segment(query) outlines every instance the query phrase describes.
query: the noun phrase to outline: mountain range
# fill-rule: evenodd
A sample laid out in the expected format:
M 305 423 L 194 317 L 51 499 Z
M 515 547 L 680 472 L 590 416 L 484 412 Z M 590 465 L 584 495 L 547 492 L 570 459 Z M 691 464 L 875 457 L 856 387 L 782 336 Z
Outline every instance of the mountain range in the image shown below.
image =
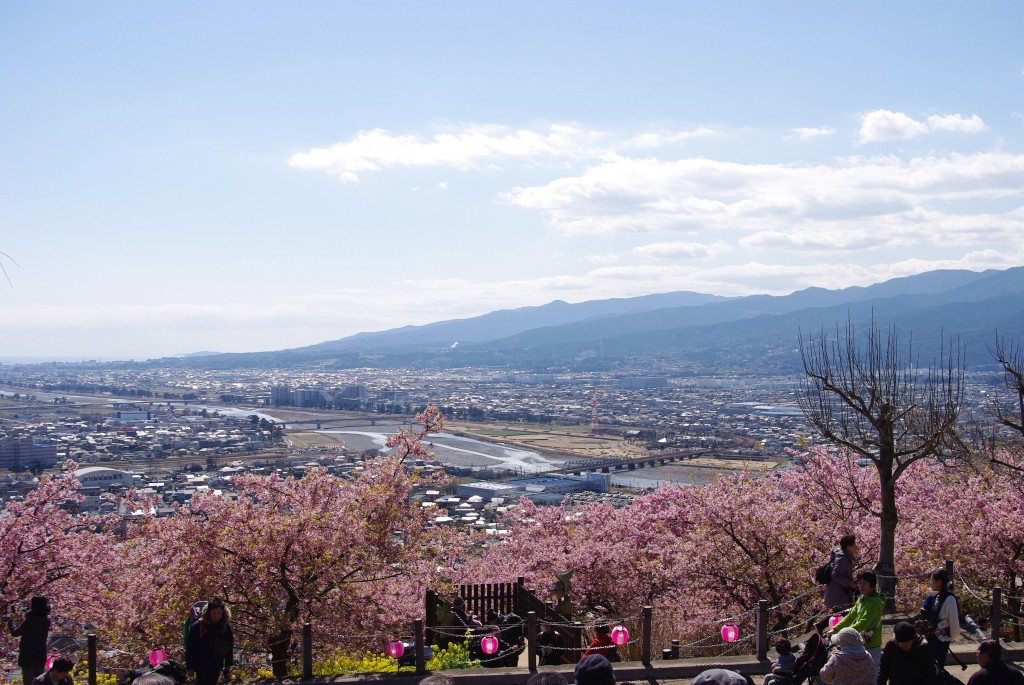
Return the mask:
M 850 321 L 859 330 L 874 322 L 882 328 L 894 327 L 904 344 L 912 339 L 915 353 L 928 362 L 940 349 L 941 340 L 964 345 L 970 368 L 992 364 L 988 351 L 997 333 L 1019 341 L 1024 338 L 1024 267 L 989 271 L 939 270 L 891 280 L 869 286 L 833 290 L 810 288 L 782 296 L 758 295 L 730 298 L 691 292 L 677 292 L 575 303 L 556 301 L 540 306 L 498 311 L 475 317 L 359 334 L 306 347 L 266 352 L 196 356 L 158 362 L 207 368 L 319 366 L 342 368 L 369 366 L 440 368 L 491 366 L 540 371 L 609 369 L 626 365 L 645 367 L 653 362 L 674 367 L 748 373 L 788 373 L 800 368 L 798 345 L 799 337 L 818 336 Z

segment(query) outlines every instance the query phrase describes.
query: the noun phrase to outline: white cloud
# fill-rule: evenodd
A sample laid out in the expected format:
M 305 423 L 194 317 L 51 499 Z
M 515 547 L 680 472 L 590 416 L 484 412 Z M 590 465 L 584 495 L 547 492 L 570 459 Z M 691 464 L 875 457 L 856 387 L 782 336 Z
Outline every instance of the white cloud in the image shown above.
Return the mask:
M 976 207 L 958 208 L 958 202 L 1020 198 L 1024 182 L 1024 154 L 989 153 L 925 156 L 903 159 L 893 156 L 844 158 L 828 165 L 744 164 L 704 159 L 661 160 L 615 157 L 586 169 L 581 175 L 560 178 L 543 185 L 514 188 L 501 196 L 509 203 L 543 213 L 550 225 L 563 233 L 576 235 L 646 233 L 682 231 L 725 237 L 725 232 L 748 237 L 747 248 L 793 250 L 862 249 L 871 245 L 911 244 L 926 230 L 938 241 L 950 239 L 958 243 L 982 230 L 1015 242 L 1023 239 L 1012 234 L 1021 228 L 1021 217 L 1010 208 L 1007 212 L 978 213 Z M 875 238 L 864 237 L 865 231 L 874 232 Z
M 441 190 L 447 190 L 449 186 L 449 182 L 447 181 L 440 181 L 437 183 L 437 187 Z
M 860 132 L 860 142 L 872 142 L 912 138 L 930 132 L 927 124 L 916 120 L 904 113 L 881 109 L 870 112 L 863 116 Z
M 949 131 L 970 134 L 976 134 L 985 131 L 987 128 L 982 119 L 976 114 L 969 117 L 965 117 L 959 114 L 952 114 L 948 115 L 932 115 L 927 118 L 927 123 L 931 130 L 936 131 Z
M 618 150 L 654 149 L 667 147 L 694 138 L 715 135 L 711 129 L 703 126 L 690 130 L 642 133 L 625 138 L 571 124 L 553 124 L 537 130 L 512 128 L 495 125 L 468 125 L 426 137 L 410 134 L 398 134 L 382 129 L 360 131 L 351 140 L 294 154 L 288 160 L 289 166 L 299 169 L 332 173 L 345 183 L 358 182 L 362 174 L 397 168 L 452 168 L 464 171 L 493 166 L 504 160 L 517 160 L 533 163 L 599 159 Z
M 976 134 L 982 132 L 988 128 L 977 114 L 966 117 L 960 114 L 931 115 L 924 121 L 919 121 L 904 113 L 880 109 L 863 115 L 859 137 L 861 143 L 908 139 L 936 131 L 948 131 L 969 134 Z
M 628 140 L 624 145 L 623 149 L 656 148 L 663 147 L 697 137 L 705 137 L 714 135 L 714 131 L 707 127 L 701 126 L 691 131 L 680 131 L 665 133 L 647 133 L 639 134 Z
M 415 135 L 401 135 L 382 129 L 359 132 L 352 140 L 292 155 L 288 164 L 294 168 L 332 173 L 344 182 L 357 182 L 361 173 L 392 168 L 415 167 L 444 167 L 466 170 L 476 168 L 484 163 L 509 158 L 573 157 L 590 149 L 603 134 L 568 124 L 555 124 L 542 131 L 523 129 L 513 130 L 507 127 L 490 125 L 474 125 L 452 132 L 439 133 L 425 139 Z
M 632 253 L 643 258 L 664 259 L 695 259 L 712 257 L 718 254 L 731 251 L 731 247 L 724 242 L 720 241 L 712 244 L 708 244 L 693 242 L 669 242 L 655 243 L 634 247 Z
M 821 137 L 830 136 L 836 133 L 836 129 L 829 127 L 820 127 L 816 128 L 810 127 L 804 127 L 791 129 L 797 136 L 801 140 L 809 140 Z

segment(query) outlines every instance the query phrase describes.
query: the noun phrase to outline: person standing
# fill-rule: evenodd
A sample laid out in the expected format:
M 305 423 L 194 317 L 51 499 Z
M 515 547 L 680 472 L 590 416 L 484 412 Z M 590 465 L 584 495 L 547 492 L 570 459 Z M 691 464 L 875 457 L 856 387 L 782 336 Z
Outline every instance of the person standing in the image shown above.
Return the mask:
M 542 626 L 542 632 L 537 638 L 537 643 L 540 648 L 540 665 L 544 666 L 562 664 L 566 661 L 563 652 L 563 639 L 561 634 L 557 632 L 552 624 L 545 622 Z
M 616 646 L 610 637 L 611 627 L 607 624 L 601 624 L 594 627 L 595 636 L 584 653 L 584 657 L 596 654 L 603 656 L 611 662 L 617 662 L 621 660 L 618 654 Z
M 859 551 L 857 546 L 855 534 L 848 534 L 840 538 L 838 550 L 832 550 L 831 565 L 831 579 L 826 586 L 824 596 L 824 606 L 832 611 L 840 611 L 849 608 L 853 602 L 852 596 L 856 586 L 853 574 L 854 565 Z
M 202 615 L 189 629 L 186 651 L 186 668 L 191 678 L 196 676 L 198 685 L 215 685 L 222 671 L 226 680 L 229 676 L 233 660 L 233 634 L 229 624 L 230 614 L 221 599 L 215 598 L 209 601 L 203 611 Z
M 864 646 L 874 662 L 875 668 L 875 676 L 877 677 L 882 652 L 881 641 L 882 637 L 881 622 L 886 600 L 884 596 L 876 591 L 877 579 L 875 572 L 864 570 L 857 575 L 857 580 L 860 596 L 845 617 L 832 628 L 831 632 L 837 634 L 845 628 L 852 628 L 862 635 Z
M 919 637 L 913 625 L 908 622 L 899 622 L 894 629 L 894 637 L 886 643 L 882 652 L 877 681 L 877 685 L 934 685 L 936 678 L 936 671 L 930 649 Z
M 949 575 L 944 568 L 933 571 L 930 580 L 931 592 L 927 593 L 919 617 L 926 628 L 925 634 L 936 668 L 943 671 L 951 643 L 960 637 L 959 609 L 956 596 L 951 592 Z
M 19 637 L 18 664 L 22 671 L 23 685 L 30 685 L 36 678 L 44 673 L 47 655 L 46 651 L 50 626 L 50 607 L 47 598 L 42 596 L 33 596 L 30 602 L 30 607 L 23 620 L 17 626 L 13 617 L 9 619 L 8 626 L 11 635 Z

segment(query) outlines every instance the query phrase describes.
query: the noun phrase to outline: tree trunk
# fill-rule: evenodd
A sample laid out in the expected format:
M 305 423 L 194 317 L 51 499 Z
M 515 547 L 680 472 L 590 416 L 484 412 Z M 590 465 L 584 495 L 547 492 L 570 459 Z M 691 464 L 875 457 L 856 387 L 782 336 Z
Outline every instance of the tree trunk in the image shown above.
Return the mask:
M 891 612 L 895 610 L 894 594 L 896 589 L 895 568 L 895 534 L 899 519 L 895 492 L 896 481 L 892 476 L 891 462 L 887 463 L 879 463 L 881 514 L 878 559 L 874 568 L 878 582 L 877 590 L 886 597 L 886 611 Z
M 292 631 L 289 629 L 284 629 L 277 634 L 268 638 L 268 645 L 271 651 L 272 667 L 273 676 L 277 679 L 282 679 L 288 676 L 290 656 L 289 655 L 291 645 Z

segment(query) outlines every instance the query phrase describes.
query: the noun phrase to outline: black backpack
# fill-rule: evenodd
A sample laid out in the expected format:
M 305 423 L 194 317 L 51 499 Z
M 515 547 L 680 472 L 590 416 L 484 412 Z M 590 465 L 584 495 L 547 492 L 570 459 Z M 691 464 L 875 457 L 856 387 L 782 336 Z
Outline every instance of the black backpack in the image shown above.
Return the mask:
M 827 585 L 832 581 L 833 566 L 835 559 L 835 553 L 833 550 L 828 561 L 816 570 L 815 575 L 815 580 L 818 584 Z

